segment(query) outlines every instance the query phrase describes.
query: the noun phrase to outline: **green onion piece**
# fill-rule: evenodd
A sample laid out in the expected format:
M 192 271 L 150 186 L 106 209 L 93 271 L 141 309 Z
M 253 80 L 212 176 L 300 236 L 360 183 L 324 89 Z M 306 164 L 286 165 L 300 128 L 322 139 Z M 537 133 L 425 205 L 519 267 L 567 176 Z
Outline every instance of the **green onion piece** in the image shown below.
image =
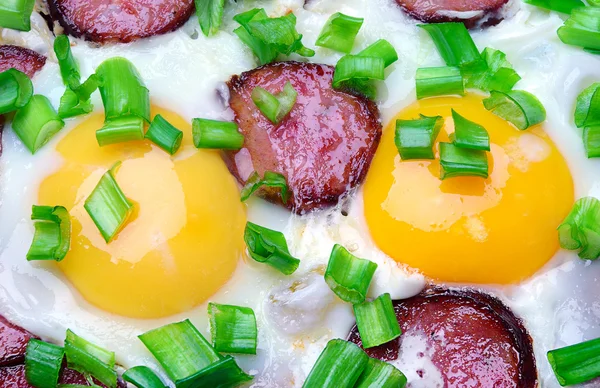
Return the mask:
M 562 42 L 566 44 L 582 47 L 587 49 L 596 50 L 600 50 L 600 8 L 594 7 L 579 7 L 573 9 L 569 18 L 565 22 L 563 26 L 558 29 L 557 33 Z
M 461 148 L 451 143 L 440 142 L 440 179 L 445 180 L 443 179 L 461 176 L 476 176 L 484 178 L 488 178 L 488 164 L 486 152 L 479 150 L 465 148 Z
M 584 48 L 583 50 L 586 52 L 596 55 L 600 55 L 600 49 L 596 49 Z
M 103 175 L 98 184 L 92 192 L 85 202 L 84 207 L 92 219 L 107 243 L 111 241 L 123 227 L 131 215 L 133 208 L 133 204 L 127 199 L 114 178 L 113 172 L 118 165 L 117 164 Z
M 74 90 L 68 87 L 67 88 L 61 99 L 58 113 L 60 117 L 64 119 L 90 113 L 93 111 L 93 106 L 90 99 L 92 93 L 96 91 L 100 84 L 100 79 L 96 74 L 92 74 L 87 80 Z
M 364 348 L 371 348 L 391 341 L 401 335 L 401 330 L 395 314 L 395 312 L 390 295 L 386 293 L 381 295 L 372 301 L 365 301 L 353 306 L 356 319 L 356 323 L 361 339 Z
M 575 123 L 578 128 L 581 128 L 587 126 L 595 126 L 600 125 L 600 83 L 595 83 L 582 91 L 577 98 L 575 114 Z
M 331 16 L 325 24 L 315 44 L 317 46 L 328 48 L 337 51 L 345 53 L 350 53 L 354 44 L 355 39 L 365 19 L 353 17 L 337 12 Z
M 291 275 L 296 271 L 301 261 L 290 255 L 289 249 L 286 241 L 284 235 L 280 232 L 273 230 L 248 222 L 245 229 L 244 235 L 244 239 L 248 249 L 248 252 L 252 259 L 258 262 L 267 264 L 286 275 Z
M 585 7 L 585 4 L 580 0 L 524 0 L 524 2 L 532 5 L 550 10 L 568 14 L 575 8 L 581 7 Z
M 251 308 L 229 305 L 225 305 L 213 303 L 209 303 L 208 307 L 208 311 L 210 318 L 211 333 L 214 347 L 216 351 L 227 353 L 256 354 L 257 340 L 257 329 L 256 318 L 254 312 Z
M 37 260 L 50 260 L 61 261 L 66 255 L 70 247 L 71 226 L 69 214 L 65 207 L 59 206 L 54 207 L 46 206 L 39 206 L 33 205 L 31 219 L 35 221 L 35 234 L 30 248 L 26 256 L 28 261 Z
M 334 339 L 329 341 L 325 348 L 317 360 L 303 385 L 303 388 L 353 388 L 367 365 L 369 358 L 364 351 L 355 344 L 339 339 Z
M 195 0 L 196 13 L 198 18 L 201 29 L 205 36 L 213 35 L 217 33 L 222 23 L 225 0 Z
M 88 341 L 78 336 L 70 330 L 67 330 L 67 334 L 64 347 L 67 360 L 68 367 L 84 374 L 89 374 L 105 385 L 110 388 L 115 388 L 117 383 L 117 374 L 114 369 L 115 363 L 115 354 Z
M 482 58 L 477 48 L 464 24 L 459 22 L 449 22 L 447 23 L 423 24 L 417 25 L 429 33 L 440 54 L 448 66 L 458 67 L 467 74 L 483 70 L 486 68 L 485 62 Z
M 12 68 L 0 73 L 0 114 L 8 113 L 24 107 L 29 101 L 33 95 L 33 86 L 31 81 L 27 75 L 13 68 Z
M 260 66 L 271 62 L 276 59 L 278 52 L 276 48 L 263 42 L 259 39 L 250 34 L 246 26 L 252 20 L 259 20 L 269 18 L 264 10 L 265 9 L 255 9 L 239 14 L 234 17 L 235 21 L 242 25 L 233 31 L 239 38 L 240 40 L 250 48 L 258 59 Z
M 113 57 L 102 62 L 95 72 L 101 80 L 100 91 L 105 110 L 105 115 L 106 121 L 127 116 L 137 116 L 150 123 L 150 105 L 149 92 L 137 70 L 129 60 L 121 57 Z
M 241 201 L 244 202 L 259 189 L 263 187 L 269 188 L 273 188 L 273 191 L 279 189 L 283 204 L 286 204 L 289 198 L 288 188 L 286 179 L 282 174 L 270 171 L 266 171 L 262 180 L 258 174 L 255 171 L 248 179 L 241 192 Z
M 54 43 L 54 51 L 58 60 L 62 78 L 64 83 L 68 88 L 75 89 L 79 87 L 81 78 L 78 65 L 73 55 L 72 54 L 70 42 L 68 36 L 63 34 L 56 37 Z
M 600 256 L 600 201 L 593 197 L 585 197 L 576 201 L 570 213 L 558 228 L 560 246 L 565 249 L 574 250 L 579 250 L 578 254 L 581 259 L 594 260 Z
M 181 322 L 169 324 L 150 331 L 139 336 L 140 339 L 162 366 L 170 378 L 176 382 L 189 377 L 199 372 L 210 365 L 222 359 L 219 355 L 197 329 L 188 319 Z
M 34 154 L 54 136 L 58 131 L 64 127 L 64 122 L 58 115 L 47 97 L 40 95 L 33 95 L 27 104 L 16 113 L 13 119 L 12 126 L 15 132 L 27 148 Z
M 466 148 L 479 150 L 490 151 L 490 140 L 488 132 L 484 127 L 465 118 L 452 109 L 452 113 L 455 129 L 452 139 L 455 146 L 462 148 Z
M 171 155 L 174 155 L 178 150 L 180 148 L 183 136 L 183 132 L 172 125 L 159 114 L 155 116 L 145 136 L 145 137 L 153 142 Z
M 103 127 L 96 131 L 96 136 L 99 146 L 102 146 L 124 142 L 140 140 L 144 139 L 144 123 L 143 119 L 137 116 L 124 116 L 107 121 Z
M 364 301 L 377 266 L 378 265 L 368 260 L 359 258 L 353 255 L 342 246 L 337 243 L 332 250 L 325 274 L 325 280 L 330 288 L 340 299 L 353 304 L 360 303 Z
M 275 95 L 272 94 L 261 87 L 255 87 L 251 94 L 252 99 L 255 104 L 263 114 L 266 117 L 274 124 L 276 125 L 289 114 L 296 102 L 297 93 L 289 81 L 288 81 L 281 92 Z
M 90 385 L 76 384 L 59 384 L 57 388 L 98 388 L 102 388 L 99 386 L 94 384 Z
M 384 71 L 385 67 L 385 60 L 379 57 L 368 57 L 352 55 L 346 55 L 340 59 L 336 65 L 332 83 L 334 88 L 338 88 L 342 87 L 344 82 L 356 79 L 368 79 L 385 80 L 385 75 Z
M 137 366 L 127 370 L 123 375 L 123 380 L 132 384 L 139 388 L 165 388 L 166 386 L 154 372 L 149 368 L 145 366 Z
M 244 137 L 238 130 L 238 126 L 232 122 L 226 122 L 206 119 L 194 118 L 192 124 L 193 141 L 196 148 L 220 149 L 231 150 L 238 150 L 243 147 Z
M 402 160 L 417 159 L 435 159 L 433 148 L 434 143 L 444 122 L 442 116 L 428 117 L 420 114 L 420 119 L 410 120 L 396 120 L 395 143 Z
M 193 375 L 176 382 L 176 388 L 224 387 L 235 387 L 245 382 L 251 381 L 252 377 L 245 373 L 237 364 L 234 358 L 230 356 L 225 356 L 224 358 L 210 365 Z
M 429 97 L 445 95 L 464 95 L 464 81 L 460 69 L 457 67 L 434 67 L 432 68 L 421 68 L 417 69 L 416 78 L 416 89 L 417 99 L 421 99 Z
M 585 127 L 583 131 L 583 139 L 584 145 L 586 152 L 588 158 L 593 158 L 600 157 L 600 126 L 596 126 L 592 127 Z
M 30 21 L 31 16 L 35 4 L 35 0 L 3 0 L 0 4 L 0 27 L 23 31 L 31 31 Z
M 561 386 L 566 386 L 578 384 L 586 382 L 600 376 L 600 338 L 561 348 L 549 351 L 547 357 L 557 379 Z
M 382 58 L 384 61 L 384 66 L 386 68 L 398 60 L 398 55 L 395 49 L 386 39 L 380 39 L 375 42 L 357 54 L 357 56 L 368 57 L 373 57 Z
M 65 352 L 63 348 L 50 343 L 45 342 L 35 339 L 30 339 L 26 348 L 25 361 L 25 374 L 27 382 L 31 385 L 37 388 L 56 388 Z
M 466 87 L 489 92 L 489 91 L 494 90 L 505 92 L 510 91 L 521 78 L 516 72 L 506 58 L 506 54 L 501 51 L 489 48 L 486 48 L 481 54 L 487 65 L 487 70 L 471 74 L 466 79 Z
M 392 365 L 377 359 L 369 358 L 367 365 L 354 388 L 404 388 L 406 385 L 407 379 L 403 373 Z
M 544 107 L 538 99 L 533 95 L 525 91 L 517 90 L 507 92 L 491 91 L 491 96 L 483 100 L 485 108 L 500 117 L 514 124 L 518 129 L 523 130 L 540 123 L 546 119 L 546 112 Z

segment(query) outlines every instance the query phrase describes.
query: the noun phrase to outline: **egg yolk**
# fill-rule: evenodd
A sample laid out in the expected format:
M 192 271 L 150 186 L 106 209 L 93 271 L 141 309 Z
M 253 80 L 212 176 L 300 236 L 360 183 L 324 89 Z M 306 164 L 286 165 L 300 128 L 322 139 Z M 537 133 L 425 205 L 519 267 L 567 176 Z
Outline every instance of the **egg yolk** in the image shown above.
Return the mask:
M 568 213 L 574 200 L 573 181 L 565 161 L 551 140 L 539 125 L 521 132 L 504 120 L 485 110 L 480 96 L 469 95 L 461 98 L 455 97 L 433 98 L 419 101 L 402 111 L 386 128 L 364 185 L 364 203 L 366 220 L 372 236 L 379 248 L 397 261 L 408 265 L 437 280 L 451 282 L 507 284 L 520 281 L 530 276 L 543 266 L 559 248 L 556 228 Z M 485 127 L 490 135 L 491 151 L 488 155 L 490 176 L 486 179 L 475 177 L 459 177 L 439 180 L 439 144 L 435 144 L 436 160 L 401 160 L 394 142 L 396 119 L 416 119 L 421 114 L 428 116 L 442 116 L 445 122 L 437 141 L 449 142 L 448 135 L 454 131 L 451 109 L 468 119 Z
M 157 318 L 185 311 L 203 302 L 223 286 L 231 278 L 243 251 L 243 232 L 245 224 L 245 208 L 241 202 L 238 187 L 217 152 L 206 150 L 196 150 L 192 145 L 191 126 L 179 116 L 163 109 L 153 108 L 153 114 L 161 114 L 165 119 L 184 132 L 183 143 L 178 153 L 172 156 L 148 141 L 130 142 L 100 147 L 95 139 L 95 131 L 103 126 L 103 114 L 94 115 L 71 131 L 56 147 L 64 160 L 61 168 L 42 182 L 39 192 L 39 203 L 45 205 L 63 205 L 70 211 L 72 226 L 71 249 L 63 261 L 57 265 L 86 300 L 106 311 L 130 317 Z M 84 208 L 84 203 L 103 175 L 118 161 L 123 162 L 115 173 L 115 178 L 123 192 L 134 204 L 134 214 L 114 240 L 107 244 Z

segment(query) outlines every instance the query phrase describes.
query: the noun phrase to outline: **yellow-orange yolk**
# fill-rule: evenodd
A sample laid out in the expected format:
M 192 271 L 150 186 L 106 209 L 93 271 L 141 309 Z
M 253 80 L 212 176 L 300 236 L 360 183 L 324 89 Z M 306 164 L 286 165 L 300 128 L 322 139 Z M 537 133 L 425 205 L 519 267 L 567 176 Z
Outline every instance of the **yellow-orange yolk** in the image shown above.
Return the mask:
M 103 114 L 94 115 L 73 130 L 58 144 L 57 149 L 65 161 L 62 167 L 42 182 L 39 192 L 39 204 L 65 206 L 70 212 L 72 224 L 71 249 L 59 267 L 70 281 L 89 302 L 106 311 L 130 317 L 151 318 L 166 316 L 187 310 L 203 302 L 223 286 L 232 276 L 244 247 L 245 208 L 240 199 L 238 187 L 217 152 L 193 148 L 190 124 L 171 112 L 156 108 L 152 113 L 161 115 L 185 134 L 180 151 L 173 157 L 148 141 L 132 142 L 99 147 L 94 132 L 103 126 Z M 134 214 L 112 242 L 107 244 L 83 206 L 85 201 L 106 171 L 117 161 L 123 161 L 114 176 L 124 193 L 135 205 Z
M 520 281 L 530 276 L 545 264 L 559 248 L 556 228 L 568 213 L 574 201 L 573 181 L 565 161 L 553 143 L 540 126 L 521 132 L 504 120 L 485 110 L 480 96 L 469 95 L 462 98 L 455 97 L 435 98 L 419 101 L 403 111 L 387 126 L 367 177 L 364 189 L 365 216 L 372 236 L 379 248 L 397 261 L 418 269 L 428 276 L 441 281 L 457 282 L 506 284 Z M 421 114 L 428 116 L 443 116 L 445 123 L 437 140 L 449 142 L 448 135 L 454 131 L 451 108 L 468 119 L 485 127 L 490 135 L 491 151 L 488 155 L 490 176 L 486 179 L 475 177 L 450 178 L 443 181 L 439 179 L 439 154 L 436 142 L 436 160 L 401 160 L 394 142 L 395 119 L 416 119 Z

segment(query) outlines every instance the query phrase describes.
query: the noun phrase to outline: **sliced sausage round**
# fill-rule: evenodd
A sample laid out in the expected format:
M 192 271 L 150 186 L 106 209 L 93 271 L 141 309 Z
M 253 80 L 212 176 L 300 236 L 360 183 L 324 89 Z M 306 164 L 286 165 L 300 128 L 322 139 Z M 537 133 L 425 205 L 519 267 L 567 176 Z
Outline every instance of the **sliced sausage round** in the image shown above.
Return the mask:
M 230 95 L 229 104 L 235 114 L 235 120 L 245 138 L 243 148 L 236 152 L 227 152 L 225 157 L 231 171 L 243 185 L 252 173 L 256 172 L 262 177 L 267 170 L 285 175 L 290 193 L 290 198 L 285 205 L 298 214 L 336 204 L 342 195 L 360 183 L 364 178 L 381 137 L 381 127 L 377 106 L 369 99 L 333 89 L 332 85 L 333 67 L 320 64 L 292 62 L 280 62 L 266 65 L 233 77 L 228 83 Z M 296 102 L 289 114 L 275 125 L 265 117 L 253 102 L 251 94 L 255 87 L 261 87 L 273 94 L 281 93 L 288 80 L 298 93 Z M 258 193 L 269 201 L 281 203 L 279 191 L 262 189 Z
M 39 71 L 42 69 L 46 62 L 46 57 L 32 50 L 22 47 L 11 45 L 0 45 L 0 73 L 11 68 L 14 68 L 26 74 L 31 78 Z
M 411 16 L 426 23 L 447 22 L 464 22 L 468 28 L 479 26 L 492 25 L 496 24 L 503 19 L 502 9 L 510 0 L 396 0 L 399 5 Z
M 35 388 L 27 382 L 25 375 L 25 366 L 22 364 L 16 366 L 0 368 L 0 387 L 5 388 Z M 88 382 L 84 375 L 71 369 L 64 368 L 59 379 L 59 385 L 80 385 L 89 386 Z M 118 388 L 125 388 L 128 386 L 119 378 L 117 385 Z M 104 387 L 106 386 L 94 379 L 95 384 L 100 387 Z
M 68 34 L 99 43 L 112 42 L 129 42 L 137 39 L 165 33 L 174 30 L 186 22 L 193 13 L 194 9 L 194 0 L 52 0 L 48 0 L 49 9 L 52 18 L 58 21 Z
M 500 300 L 487 294 L 471 290 L 431 288 L 414 297 L 394 302 L 396 315 L 402 330 L 402 334 L 399 339 L 375 348 L 365 350 L 370 356 L 387 361 L 396 360 L 400 354 L 407 354 L 414 358 L 429 358 L 440 374 L 444 382 L 444 387 L 463 387 L 467 386 L 532 388 L 537 386 L 537 373 L 531 339 L 520 321 Z M 360 336 L 355 326 L 349 336 L 349 340 L 361 346 Z M 423 344 L 424 349 L 413 348 L 415 341 Z M 422 378 L 424 371 L 412 371 Z
M 30 339 L 36 337 L 24 329 L 11 323 L 0 315 L 0 366 L 15 365 L 24 362 L 26 346 Z

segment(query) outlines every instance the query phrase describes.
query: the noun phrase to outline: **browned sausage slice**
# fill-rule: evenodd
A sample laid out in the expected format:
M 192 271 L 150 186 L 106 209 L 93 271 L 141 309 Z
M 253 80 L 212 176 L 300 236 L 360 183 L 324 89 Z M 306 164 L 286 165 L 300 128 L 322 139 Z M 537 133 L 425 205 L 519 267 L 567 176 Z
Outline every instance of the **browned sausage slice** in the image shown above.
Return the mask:
M 509 0 L 396 0 L 399 5 L 410 15 L 415 18 L 424 22 L 430 23 L 441 22 L 451 22 L 455 21 L 462 22 L 469 28 L 480 25 L 491 25 L 496 24 L 503 19 L 501 10 L 507 4 Z
M 11 68 L 14 68 L 26 74 L 31 78 L 39 71 L 42 69 L 46 62 L 46 57 L 30 49 L 12 45 L 0 45 L 0 73 Z
M 111 41 L 128 42 L 141 38 L 169 32 L 174 30 L 186 22 L 194 11 L 194 0 L 48 0 L 51 17 L 59 22 L 68 34 L 96 42 L 103 43 Z
M 35 388 L 27 382 L 25 375 L 25 365 L 16 365 L 18 366 L 0 368 L 0 388 Z M 64 368 L 59 379 L 59 384 L 66 385 L 89 385 L 86 378 L 80 373 L 70 369 Z M 120 388 L 126 388 L 127 386 L 120 378 L 117 385 Z M 104 385 L 95 380 L 94 383 L 101 387 L 105 387 Z
M 229 81 L 230 105 L 235 114 L 235 119 L 245 137 L 244 148 L 237 152 L 226 152 L 226 160 L 233 173 L 243 185 L 254 170 L 262 177 L 265 171 L 279 172 L 286 177 L 291 196 L 287 203 L 288 208 L 300 213 L 335 204 L 342 195 L 362 181 L 367 171 L 381 136 L 381 127 L 378 110 L 375 104 L 366 98 L 335 90 L 331 86 L 334 67 L 320 64 L 292 62 L 281 62 L 263 66 L 234 77 Z M 260 112 L 251 98 L 252 89 L 259 86 L 274 94 L 281 92 L 288 80 L 298 93 L 296 103 L 289 114 L 276 126 Z M 277 192 L 262 190 L 261 195 L 273 202 L 282 202 Z
M 462 387 L 469 386 L 534 388 L 537 383 L 537 374 L 531 339 L 518 318 L 499 300 L 489 295 L 475 291 L 467 290 L 433 288 L 409 299 L 394 302 L 396 315 L 403 332 L 399 340 L 367 350 L 370 356 L 389 361 L 398 357 L 398 352 L 411 352 L 410 346 L 403 347 L 403 339 L 415 336 L 421 338 L 426 344 L 428 356 L 441 374 L 446 387 Z M 362 345 L 355 326 L 349 336 L 350 341 Z M 413 357 L 425 357 L 424 353 L 417 353 Z M 423 371 L 415 371 L 420 377 Z
M 26 348 L 29 339 L 34 338 L 32 334 L 22 328 L 12 324 L 0 315 L 0 366 L 15 365 L 23 362 Z

